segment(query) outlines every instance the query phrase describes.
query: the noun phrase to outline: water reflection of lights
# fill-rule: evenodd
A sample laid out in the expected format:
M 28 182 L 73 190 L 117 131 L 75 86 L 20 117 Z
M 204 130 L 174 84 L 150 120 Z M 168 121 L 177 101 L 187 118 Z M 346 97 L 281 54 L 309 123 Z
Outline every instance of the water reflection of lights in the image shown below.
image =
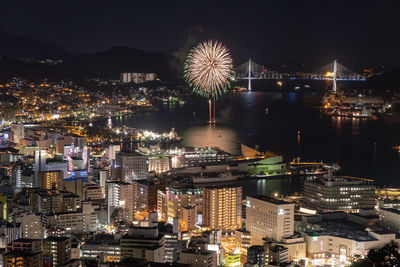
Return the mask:
M 215 146 L 220 148 L 223 150 L 233 154 L 239 154 L 239 142 L 236 131 L 232 129 L 224 127 L 218 126 L 196 126 L 189 129 L 185 131 L 184 136 L 184 142 L 183 142 L 185 146 L 202 147 L 211 147 Z

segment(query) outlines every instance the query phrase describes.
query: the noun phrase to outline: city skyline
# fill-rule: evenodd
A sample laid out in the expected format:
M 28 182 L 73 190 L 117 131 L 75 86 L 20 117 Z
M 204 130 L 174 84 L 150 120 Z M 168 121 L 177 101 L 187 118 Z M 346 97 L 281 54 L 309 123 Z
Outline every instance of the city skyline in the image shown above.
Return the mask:
M 101 267 L 152 266 L 227 267 L 400 266 L 400 96 L 399 41 L 396 3 L 352 1 L 320 2 L 314 1 L 143 1 L 7 1 L 1 2 L 0 31 L 0 267 Z

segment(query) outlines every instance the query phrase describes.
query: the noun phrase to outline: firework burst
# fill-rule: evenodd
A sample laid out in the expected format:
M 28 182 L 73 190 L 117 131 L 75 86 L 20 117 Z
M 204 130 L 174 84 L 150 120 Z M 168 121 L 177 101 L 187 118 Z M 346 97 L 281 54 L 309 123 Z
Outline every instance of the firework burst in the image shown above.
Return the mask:
M 193 91 L 202 96 L 210 98 L 215 98 L 225 92 L 230 86 L 230 79 L 233 74 L 233 64 L 231 56 L 227 48 L 219 42 L 210 40 L 199 44 L 191 51 L 187 57 L 184 69 L 184 73 L 186 81 L 193 90 Z

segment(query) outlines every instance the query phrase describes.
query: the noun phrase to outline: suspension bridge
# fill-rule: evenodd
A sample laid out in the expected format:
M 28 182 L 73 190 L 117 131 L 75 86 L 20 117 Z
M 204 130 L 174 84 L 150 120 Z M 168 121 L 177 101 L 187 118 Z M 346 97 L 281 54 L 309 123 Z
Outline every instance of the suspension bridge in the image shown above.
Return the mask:
M 252 80 L 263 79 L 274 79 L 278 80 L 283 79 L 289 79 L 293 80 L 297 79 L 312 80 L 333 80 L 333 93 L 336 93 L 336 81 L 365 81 L 365 76 L 364 76 L 353 71 L 339 63 L 335 60 L 329 64 L 326 65 L 312 72 L 293 75 L 281 74 L 276 71 L 269 69 L 262 65 L 256 63 L 250 59 L 248 61 L 236 67 L 235 70 L 236 79 L 248 80 L 248 90 L 252 90 L 251 83 Z

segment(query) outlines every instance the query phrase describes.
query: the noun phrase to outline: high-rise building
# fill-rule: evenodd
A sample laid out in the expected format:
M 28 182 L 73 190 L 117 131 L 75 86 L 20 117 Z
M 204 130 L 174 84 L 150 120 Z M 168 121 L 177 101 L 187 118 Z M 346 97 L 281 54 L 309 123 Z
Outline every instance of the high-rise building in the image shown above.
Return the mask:
M 136 208 L 137 198 L 134 196 L 137 196 L 134 185 L 133 184 L 116 181 L 106 182 L 106 197 L 108 214 L 108 218 L 110 221 L 111 216 L 116 208 L 122 208 L 124 212 L 126 221 L 132 221 Z
M 157 74 L 155 73 L 145 73 L 145 80 L 148 81 L 153 81 L 157 79 Z
M 69 163 L 68 161 L 64 161 L 52 159 L 50 160 L 46 160 L 46 166 L 44 170 L 41 171 L 62 171 L 63 173 L 63 178 L 66 178 L 70 176 L 68 172 L 69 172 Z
M 44 262 L 48 262 L 50 264 L 46 266 L 61 266 L 67 263 L 71 258 L 71 239 L 68 237 L 60 237 L 50 236 L 43 240 L 43 258 Z
M 138 153 L 131 153 L 119 152 L 116 157 L 116 162 L 117 168 L 120 168 L 121 172 L 121 180 L 126 182 L 130 182 L 135 180 L 146 179 L 147 177 L 148 164 L 147 163 L 147 157 Z
M 159 221 L 166 221 L 172 223 L 174 218 L 179 218 L 183 207 L 190 206 L 195 206 L 197 212 L 202 213 L 203 197 L 203 190 L 200 188 L 168 188 L 165 190 L 158 190 L 157 205 L 157 210 L 159 217 Z
M 212 229 L 230 230 L 234 230 L 241 227 L 242 223 L 241 217 L 242 213 L 242 187 L 238 186 L 224 187 L 209 187 L 203 188 L 203 225 Z
M 116 159 L 116 155 L 121 151 L 121 145 L 119 144 L 110 144 L 108 148 L 107 155 L 106 153 L 108 160 L 112 161 Z
M 291 237 L 294 233 L 294 203 L 290 203 L 277 199 L 263 196 L 246 197 L 246 229 L 251 235 L 251 243 L 254 245 L 260 245 L 264 244 L 263 238 L 270 238 L 276 241 L 281 241 L 283 237 Z
M 102 192 L 103 199 L 105 196 L 105 188 L 107 187 L 105 187 L 108 175 L 108 171 L 106 170 L 100 170 L 99 173 L 99 185 Z
M 161 184 L 157 184 L 153 181 L 149 180 L 137 180 L 132 182 L 132 183 L 134 187 L 135 196 L 137 200 L 137 204 L 136 205 L 137 209 L 141 210 L 156 211 L 157 207 L 157 194 L 158 190 L 165 188 L 165 186 Z
M 0 240 L 1 240 L 0 244 L 0 248 L 4 248 L 12 241 L 21 237 L 22 237 L 22 230 L 21 223 L 18 222 L 14 223 L 10 223 L 4 220 L 0 221 Z
M 124 83 L 128 83 L 132 82 L 132 73 L 120 73 L 120 81 Z
M 306 207 L 326 212 L 335 211 L 352 211 L 356 212 L 362 209 L 374 209 L 375 203 L 375 187 L 373 184 L 373 180 L 361 178 L 336 176 L 327 175 L 323 177 L 319 177 L 312 180 L 306 180 L 304 183 L 304 194 L 302 204 Z
M 89 182 L 87 179 L 83 178 L 71 178 L 69 179 L 64 179 L 64 182 L 65 190 L 73 193 L 77 195 L 82 199 L 86 198 L 85 197 L 84 189 L 85 185 L 85 184 Z
M 43 214 L 48 214 L 56 212 L 61 212 L 62 210 L 62 200 L 60 195 L 58 191 L 56 190 L 50 190 L 42 188 L 33 188 L 29 190 L 29 200 L 34 212 L 35 212 Z
M 50 189 L 63 190 L 64 185 L 63 184 L 63 172 L 61 171 L 40 171 L 38 173 L 39 187 L 47 189 Z
M 8 220 L 8 210 L 7 205 L 8 199 L 7 195 L 2 195 L 1 193 L 0 198 L 0 220 Z
M 12 124 L 11 126 L 11 130 L 13 133 L 13 142 L 18 143 L 20 143 L 25 137 L 25 131 L 24 124 L 20 123 L 16 124 Z
M 13 167 L 11 175 L 11 184 L 15 191 L 16 192 L 21 192 L 22 186 L 22 169 L 23 165 L 21 162 L 17 162 Z M 27 186 L 27 184 L 24 184 L 24 186 Z
M 194 229 L 197 221 L 197 211 L 196 206 L 185 206 L 187 207 L 182 207 L 181 211 L 180 220 L 180 227 L 181 231 L 190 231 Z
M 120 73 L 120 81 L 123 83 L 132 83 L 130 82 L 138 83 L 142 83 L 146 81 L 153 81 L 157 79 L 157 74 L 155 73 L 133 73 L 128 72 L 124 73 Z
M 46 150 L 36 150 L 35 153 L 35 179 L 33 183 L 33 187 L 38 187 L 39 182 L 38 173 L 41 171 L 46 171 Z
M 167 171 L 171 169 L 172 167 L 172 161 L 170 157 L 149 157 L 148 162 L 148 170 L 149 172 L 154 171 L 157 173 L 162 173 Z

